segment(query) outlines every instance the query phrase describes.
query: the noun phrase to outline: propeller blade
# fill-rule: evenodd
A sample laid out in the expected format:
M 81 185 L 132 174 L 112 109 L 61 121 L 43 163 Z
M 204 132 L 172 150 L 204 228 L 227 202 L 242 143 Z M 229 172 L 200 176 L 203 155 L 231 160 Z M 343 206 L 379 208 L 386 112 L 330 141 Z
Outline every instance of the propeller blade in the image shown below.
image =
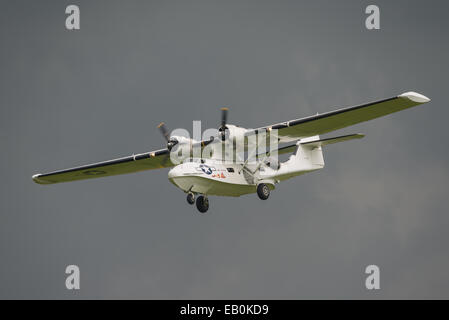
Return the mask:
M 159 128 L 162 134 L 165 138 L 166 141 L 169 142 L 169 133 L 167 128 L 164 122 L 162 122 L 156 127 Z
M 224 108 L 221 108 L 222 113 L 221 116 L 221 128 L 225 128 L 227 121 L 228 108 L 226 107 L 222 107 Z

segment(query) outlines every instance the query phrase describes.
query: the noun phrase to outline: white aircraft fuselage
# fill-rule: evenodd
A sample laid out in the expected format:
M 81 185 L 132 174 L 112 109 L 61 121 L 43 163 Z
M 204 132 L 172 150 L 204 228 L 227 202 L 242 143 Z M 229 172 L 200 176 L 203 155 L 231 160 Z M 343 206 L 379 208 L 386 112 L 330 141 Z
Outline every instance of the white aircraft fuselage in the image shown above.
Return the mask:
M 257 190 L 257 185 L 261 183 L 265 183 L 272 189 L 281 181 L 309 172 L 324 168 L 324 161 L 321 147 L 306 147 L 301 145 L 301 141 L 298 141 L 296 150 L 287 161 L 280 163 L 279 168 L 272 168 L 261 160 L 250 164 L 243 162 L 229 162 L 216 159 L 189 159 L 171 169 L 168 174 L 169 181 L 185 192 L 190 192 L 199 194 L 229 196 L 237 197 L 246 194 L 255 193 Z

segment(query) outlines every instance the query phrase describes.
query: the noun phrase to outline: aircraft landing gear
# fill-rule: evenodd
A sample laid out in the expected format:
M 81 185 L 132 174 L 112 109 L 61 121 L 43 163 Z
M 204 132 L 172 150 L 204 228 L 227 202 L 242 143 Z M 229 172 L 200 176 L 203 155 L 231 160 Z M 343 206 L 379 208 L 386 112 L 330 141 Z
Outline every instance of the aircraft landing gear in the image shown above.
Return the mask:
M 270 190 L 268 186 L 266 184 L 262 183 L 257 186 L 257 191 L 258 197 L 262 200 L 267 200 L 270 194 Z
M 195 195 L 191 192 L 190 191 L 187 195 L 187 202 L 191 205 L 193 205 L 195 202 Z
M 196 200 L 196 206 L 198 210 L 202 213 L 204 213 L 208 211 L 209 205 L 208 197 L 200 195 L 202 196 L 198 196 Z

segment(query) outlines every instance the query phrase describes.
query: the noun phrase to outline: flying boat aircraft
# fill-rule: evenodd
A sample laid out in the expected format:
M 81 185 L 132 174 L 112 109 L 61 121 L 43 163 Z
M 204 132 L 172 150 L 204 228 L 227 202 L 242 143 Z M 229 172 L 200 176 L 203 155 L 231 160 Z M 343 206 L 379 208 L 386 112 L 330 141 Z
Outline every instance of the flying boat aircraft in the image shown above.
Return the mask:
M 36 174 L 31 177 L 35 182 L 43 185 L 103 177 L 162 168 L 171 168 L 168 173 L 168 180 L 187 194 L 187 202 L 192 205 L 196 203 L 197 209 L 204 214 L 209 208 L 208 196 L 229 196 L 236 197 L 247 194 L 256 193 L 260 199 L 267 200 L 275 185 L 284 180 L 324 168 L 324 161 L 322 147 L 340 142 L 363 138 L 363 134 L 352 134 L 326 138 L 319 137 L 327 133 L 413 107 L 431 101 L 427 97 L 415 92 L 407 92 L 390 98 L 320 114 L 269 125 L 254 129 L 248 129 L 227 123 L 228 108 L 222 108 L 221 123 L 216 133 L 207 139 L 197 140 L 182 136 L 170 135 L 164 122 L 158 126 L 167 143 L 165 148 L 106 161 L 43 174 Z M 279 161 L 278 156 L 283 154 L 291 156 L 284 162 Z

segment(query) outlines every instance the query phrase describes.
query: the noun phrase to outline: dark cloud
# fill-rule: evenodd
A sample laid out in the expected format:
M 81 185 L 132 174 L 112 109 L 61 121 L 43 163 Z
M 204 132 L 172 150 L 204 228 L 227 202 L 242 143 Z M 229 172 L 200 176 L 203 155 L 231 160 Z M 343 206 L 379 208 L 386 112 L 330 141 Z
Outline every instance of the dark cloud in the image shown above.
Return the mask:
M 449 280 L 447 193 L 448 167 L 446 87 L 448 70 L 447 3 L 442 1 L 376 1 L 381 10 L 381 31 L 366 31 L 364 9 L 370 1 L 78 1 L 81 11 L 81 31 L 65 31 L 65 6 L 74 1 L 4 2 L 0 12 L 1 62 L 0 89 L 1 180 L 0 267 L 1 298 L 448 298 Z M 164 120 L 171 128 L 192 128 L 191 120 L 203 120 L 203 128 L 218 127 L 220 105 L 230 105 L 229 122 L 254 127 L 392 96 L 412 89 L 433 98 L 430 104 L 343 130 L 368 134 L 365 139 L 332 146 L 325 150 L 326 169 L 280 184 L 266 203 L 251 195 L 238 198 L 211 198 L 211 214 L 202 216 L 186 203 L 184 194 L 167 181 L 167 170 L 50 186 L 35 185 L 31 180 L 32 174 L 159 148 L 164 143 L 155 125 Z M 364 268 L 371 263 L 381 267 L 381 291 L 373 293 L 364 288 Z M 76 263 L 81 269 L 81 291 L 73 293 L 65 290 L 65 266 Z

